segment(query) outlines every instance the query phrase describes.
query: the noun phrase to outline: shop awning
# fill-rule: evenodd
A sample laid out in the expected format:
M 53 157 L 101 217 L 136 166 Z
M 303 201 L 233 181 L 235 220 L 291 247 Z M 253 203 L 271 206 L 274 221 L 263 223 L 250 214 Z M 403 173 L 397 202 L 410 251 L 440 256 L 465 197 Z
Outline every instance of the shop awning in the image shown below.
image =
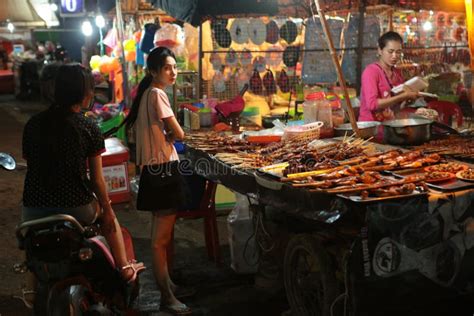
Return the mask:
M 13 23 L 17 27 L 46 27 L 47 25 L 45 21 L 39 16 L 31 4 L 28 0 L 0 0 L 0 23 L 4 23 L 8 20 Z

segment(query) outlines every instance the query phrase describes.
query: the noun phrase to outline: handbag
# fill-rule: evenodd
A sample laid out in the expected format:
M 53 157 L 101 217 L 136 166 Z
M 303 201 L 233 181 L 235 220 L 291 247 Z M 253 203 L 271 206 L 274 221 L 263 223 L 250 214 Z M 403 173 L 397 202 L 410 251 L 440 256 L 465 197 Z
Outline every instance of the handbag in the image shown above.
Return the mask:
M 147 211 L 156 211 L 162 209 L 176 208 L 181 200 L 182 194 L 181 186 L 182 182 L 181 176 L 179 170 L 179 161 L 172 161 L 160 164 L 146 165 L 142 168 L 139 183 L 139 188 L 137 196 L 137 209 Z M 150 140 L 150 152 L 153 153 L 152 140 L 153 133 L 151 133 Z M 149 109 L 147 108 L 147 112 L 148 122 L 151 123 L 149 113 Z M 147 99 L 147 105 L 148 107 L 148 97 Z

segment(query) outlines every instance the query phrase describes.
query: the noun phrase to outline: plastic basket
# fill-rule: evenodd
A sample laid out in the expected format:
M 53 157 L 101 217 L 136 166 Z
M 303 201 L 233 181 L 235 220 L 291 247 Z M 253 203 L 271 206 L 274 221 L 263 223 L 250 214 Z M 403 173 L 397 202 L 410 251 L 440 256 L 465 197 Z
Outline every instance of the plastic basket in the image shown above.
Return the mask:
M 288 141 L 307 141 L 309 142 L 315 139 L 318 139 L 320 135 L 320 129 L 324 123 L 319 121 L 299 126 L 293 126 L 285 128 L 283 138 L 283 140 Z
M 99 127 L 102 133 L 103 133 L 117 126 L 122 123 L 125 117 L 125 113 L 121 112 L 119 114 L 112 118 L 106 121 L 99 124 Z M 112 135 L 120 139 L 124 142 L 126 142 L 126 133 L 125 126 L 122 126 L 117 132 Z

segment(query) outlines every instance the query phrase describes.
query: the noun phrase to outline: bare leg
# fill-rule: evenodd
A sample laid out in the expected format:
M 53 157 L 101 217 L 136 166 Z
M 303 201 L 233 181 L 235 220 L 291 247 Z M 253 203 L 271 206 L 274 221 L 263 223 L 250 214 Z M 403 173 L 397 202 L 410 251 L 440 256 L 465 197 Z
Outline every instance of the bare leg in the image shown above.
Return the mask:
M 123 236 L 119 223 L 112 210 L 108 212 L 104 212 L 102 217 L 103 223 L 103 227 L 102 232 L 108 243 L 111 248 L 112 254 L 116 262 L 116 266 L 119 268 L 123 267 L 129 264 L 126 253 Z M 125 269 L 120 271 L 124 279 L 127 280 L 131 278 L 134 272 L 132 269 Z M 136 268 L 140 268 L 143 267 L 143 263 L 135 264 Z
M 168 267 L 167 251 L 170 243 L 172 242 L 172 234 L 176 218 L 176 214 L 168 212 L 165 214 L 154 213 L 153 219 L 152 238 L 152 248 L 153 268 L 154 276 L 161 293 L 163 303 L 172 305 L 182 303 L 173 295 L 172 283 L 170 279 Z

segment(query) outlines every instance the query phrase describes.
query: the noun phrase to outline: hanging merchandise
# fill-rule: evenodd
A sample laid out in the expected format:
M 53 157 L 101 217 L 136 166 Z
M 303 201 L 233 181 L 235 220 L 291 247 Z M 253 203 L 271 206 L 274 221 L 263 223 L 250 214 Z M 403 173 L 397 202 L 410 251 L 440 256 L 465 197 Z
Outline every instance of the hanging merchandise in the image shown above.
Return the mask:
M 436 19 L 436 25 L 438 28 L 446 26 L 448 18 L 448 14 L 444 12 L 441 11 L 437 13 L 436 16 L 435 21 Z
M 214 70 L 219 71 L 222 69 L 223 63 L 221 58 L 221 54 L 215 52 L 210 55 L 210 62 L 212 65 Z
M 272 72 L 269 68 L 263 78 L 263 84 L 265 88 L 266 92 L 267 95 L 271 95 L 276 93 L 277 89 L 276 90 L 276 85 L 274 77 Z
M 125 54 L 125 60 L 128 62 L 134 62 L 136 59 L 136 55 L 137 57 L 136 51 L 126 51 Z
M 225 91 L 226 89 L 225 81 L 225 77 L 221 71 L 216 71 L 214 76 L 213 79 L 213 84 L 214 90 L 216 93 L 220 93 Z
M 264 72 L 266 69 L 266 62 L 265 57 L 262 56 L 258 56 L 254 58 L 253 63 L 253 68 L 259 72 Z
M 184 34 L 181 27 L 178 25 L 170 23 L 167 23 L 157 31 L 154 36 L 154 43 L 156 47 L 162 46 L 170 48 L 170 49 L 178 47 L 184 43 Z
M 262 94 L 263 90 L 263 85 L 262 80 L 257 70 L 254 70 L 253 74 L 249 81 L 250 85 L 249 86 L 251 92 L 255 94 Z
M 240 68 L 236 74 L 236 78 L 237 86 L 239 91 L 247 84 L 249 83 L 249 76 L 247 72 L 241 68 Z
M 299 57 L 299 46 L 287 46 L 283 54 L 283 61 L 287 67 L 295 67 L 298 61 Z
M 115 23 L 114 22 L 114 26 L 109 30 L 107 34 L 103 40 L 103 43 L 110 48 L 112 48 L 112 49 L 116 47 L 118 42 L 117 35 L 117 31 L 115 27 Z
M 292 21 L 287 21 L 280 29 L 279 33 L 281 38 L 285 40 L 288 44 L 290 44 L 294 42 L 298 34 L 298 32 L 296 24 Z
M 98 70 L 100 65 L 101 59 L 102 58 L 98 55 L 93 55 L 90 60 L 90 62 L 89 64 L 92 70 Z
M 283 49 L 284 48 L 279 45 L 274 45 L 267 49 L 266 55 L 265 53 L 266 62 L 269 66 L 276 67 L 280 65 L 282 61 Z
M 247 20 L 245 19 L 235 19 L 232 23 L 230 31 L 231 36 L 232 40 L 233 41 L 238 44 L 244 44 L 248 42 L 249 35 L 248 30 L 249 24 Z
M 139 42 L 137 42 L 136 47 L 136 64 L 142 66 L 144 66 L 145 65 L 144 54 L 139 47 L 140 46 Z
M 238 63 L 237 54 L 233 49 L 229 49 L 227 53 L 226 54 L 225 61 L 226 59 L 226 66 L 234 67 L 237 66 Z
M 281 70 L 280 74 L 277 81 L 278 85 L 280 89 L 283 93 L 287 93 L 290 92 L 290 83 L 289 78 L 286 73 L 285 70 Z
M 266 27 L 262 20 L 258 18 L 253 18 L 255 19 L 251 19 L 249 24 L 248 31 L 249 37 L 252 42 L 257 45 L 259 45 L 263 44 L 266 38 Z
M 223 48 L 229 48 L 231 44 L 232 41 L 230 33 L 226 28 L 220 27 L 213 30 L 215 31 L 213 32 L 215 40 L 218 45 Z
M 239 54 L 239 58 L 238 56 L 241 65 L 245 67 L 246 66 L 250 65 L 252 62 L 252 54 L 249 49 L 244 48 Z
M 270 20 L 266 25 L 266 37 L 265 41 L 271 44 L 275 44 L 278 42 L 279 38 L 279 29 L 277 24 L 274 20 Z
M 214 32 L 217 29 L 223 29 L 227 28 L 228 22 L 228 20 L 226 19 L 213 19 L 215 20 L 211 20 L 211 28 Z
M 145 53 L 148 54 L 154 47 L 154 37 L 158 27 L 155 23 L 147 23 L 149 24 L 145 24 L 144 29 L 140 43 L 140 50 Z

